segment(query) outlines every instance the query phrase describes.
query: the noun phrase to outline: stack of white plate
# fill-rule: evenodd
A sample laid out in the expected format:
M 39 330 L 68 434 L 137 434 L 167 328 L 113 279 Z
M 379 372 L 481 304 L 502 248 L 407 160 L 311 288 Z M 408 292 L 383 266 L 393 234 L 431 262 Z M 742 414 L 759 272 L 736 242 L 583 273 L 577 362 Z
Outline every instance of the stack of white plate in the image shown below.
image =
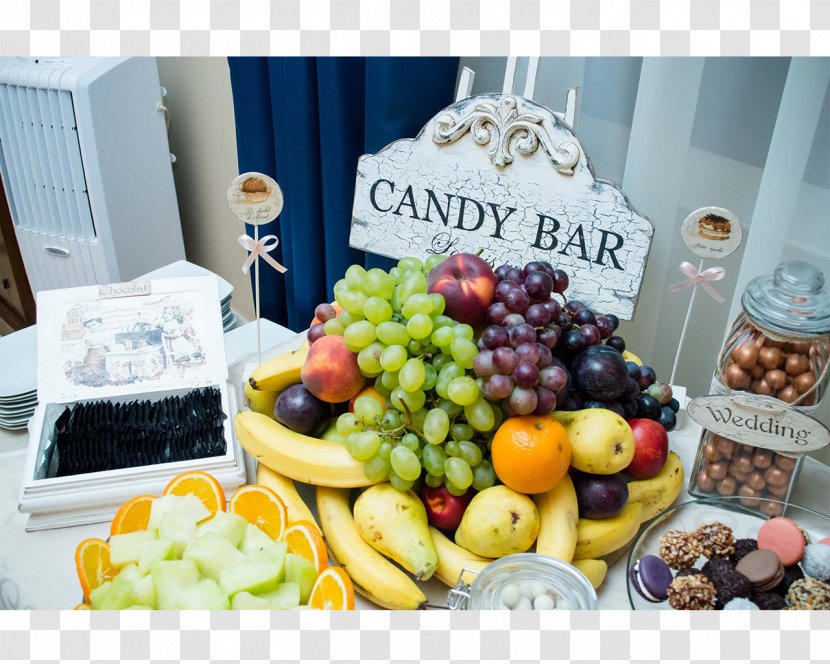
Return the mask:
M 206 269 L 185 260 L 180 260 L 146 274 L 137 279 L 152 279 L 215 275 L 219 282 L 219 293 L 223 324 L 223 328 L 226 333 L 234 326 L 237 317 L 231 308 L 231 301 L 234 287 L 220 276 Z
M 36 326 L 32 326 L 6 336 L 0 337 L 0 428 L 15 430 L 25 428 L 37 405 L 37 341 Z

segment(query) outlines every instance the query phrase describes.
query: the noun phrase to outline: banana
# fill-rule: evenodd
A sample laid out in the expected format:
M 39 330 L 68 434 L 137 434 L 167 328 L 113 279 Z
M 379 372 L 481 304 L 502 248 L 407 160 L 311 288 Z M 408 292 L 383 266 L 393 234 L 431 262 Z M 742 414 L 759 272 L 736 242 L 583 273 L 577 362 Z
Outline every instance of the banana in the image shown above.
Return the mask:
M 573 561 L 570 563 L 586 576 L 591 583 L 594 589 L 598 589 L 606 577 L 608 566 L 605 560 L 587 559 Z
M 617 550 L 624 546 L 635 536 L 639 529 L 643 507 L 641 503 L 629 500 L 625 508 L 615 517 L 604 519 L 578 519 L 578 538 L 574 554 L 574 559 L 581 560 L 601 557 Z
M 631 481 L 627 484 L 629 496 L 629 501 L 637 501 L 643 505 L 643 513 L 641 518 L 643 522 L 657 516 L 668 508 L 681 493 L 684 483 L 684 472 L 680 459 L 676 453 L 669 452 L 666 463 L 658 474 L 650 479 Z
M 256 477 L 257 483 L 273 490 L 283 501 L 287 510 L 287 517 L 289 524 L 301 520 L 307 520 L 319 526 L 311 511 L 297 491 L 293 480 L 274 471 L 262 464 L 258 464 Z
M 363 463 L 354 459 L 342 444 L 298 434 L 265 415 L 248 411 L 241 411 L 234 416 L 235 433 L 243 448 L 260 463 L 283 475 L 297 481 L 320 486 L 341 487 L 361 487 L 373 484 L 364 474 Z
M 539 512 L 540 522 L 539 531 L 536 542 L 536 553 L 557 558 L 566 562 L 571 562 L 577 542 L 577 524 L 579 520 L 577 498 L 574 486 L 570 476 L 566 474 L 560 482 L 551 490 L 545 493 L 532 496 Z
M 457 545 L 438 530 L 431 526 L 429 528 L 433 541 L 438 552 L 438 566 L 434 575 L 447 586 L 451 588 L 455 587 L 463 569 L 480 571 L 493 561 L 479 556 Z M 464 572 L 464 583 L 472 583 L 475 576 L 472 572 Z
M 266 361 L 254 369 L 249 379 L 249 383 L 256 390 L 280 392 L 288 387 L 301 381 L 301 370 L 308 353 L 308 348 L 301 348 L 294 351 L 278 355 Z
M 318 486 L 316 490 L 317 509 L 323 531 L 334 559 L 346 570 L 353 582 L 358 593 L 384 608 L 409 610 L 424 608 L 427 598 L 410 577 L 367 544 L 360 535 L 355 524 L 350 506 L 348 489 L 341 489 Z

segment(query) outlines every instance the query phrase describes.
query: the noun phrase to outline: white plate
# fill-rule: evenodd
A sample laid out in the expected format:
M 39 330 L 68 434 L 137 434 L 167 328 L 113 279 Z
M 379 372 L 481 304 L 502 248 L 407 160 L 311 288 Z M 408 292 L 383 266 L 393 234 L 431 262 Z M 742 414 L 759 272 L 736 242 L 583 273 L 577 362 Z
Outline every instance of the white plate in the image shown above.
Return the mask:
M 37 391 L 30 392 L 12 397 L 4 397 L 0 398 L 0 408 L 7 406 L 15 407 L 29 403 L 33 403 L 37 401 Z
M 219 284 L 219 293 L 220 301 L 223 302 L 231 297 L 233 290 L 233 286 L 220 276 L 202 267 L 184 260 L 180 260 L 136 278 L 139 279 L 156 279 L 176 277 L 183 277 L 213 275 L 217 277 Z
M 34 411 L 37 405 L 37 401 L 19 406 L 9 407 L 0 405 L 0 418 L 11 419 L 22 416 L 23 414 L 35 412 Z
M 19 397 L 37 389 L 37 339 L 36 326 L 31 326 L 22 330 L 0 338 L 0 385 L 0 398 L 10 399 Z

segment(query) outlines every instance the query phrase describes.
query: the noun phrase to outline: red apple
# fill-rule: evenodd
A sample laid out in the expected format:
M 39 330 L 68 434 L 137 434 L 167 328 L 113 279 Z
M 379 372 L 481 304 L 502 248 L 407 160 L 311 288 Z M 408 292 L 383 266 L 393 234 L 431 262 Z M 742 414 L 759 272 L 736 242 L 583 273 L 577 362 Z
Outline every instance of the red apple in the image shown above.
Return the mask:
M 484 322 L 486 311 L 492 303 L 495 290 L 498 280 L 489 264 L 478 256 L 471 254 L 456 254 L 436 265 L 429 273 L 427 279 L 428 293 L 440 293 L 446 301 L 444 314 L 460 322 L 475 326 Z
M 470 490 L 462 496 L 458 497 L 451 494 L 443 485 L 433 488 L 425 485 L 422 492 L 422 500 L 426 509 L 429 524 L 440 530 L 454 530 L 459 526 L 465 511 L 473 496 L 474 492 Z
M 663 426 L 654 420 L 642 418 L 627 420 L 633 432 L 635 444 L 635 451 L 631 462 L 623 472 L 637 480 L 647 479 L 656 476 L 666 463 L 668 452 L 668 435 Z

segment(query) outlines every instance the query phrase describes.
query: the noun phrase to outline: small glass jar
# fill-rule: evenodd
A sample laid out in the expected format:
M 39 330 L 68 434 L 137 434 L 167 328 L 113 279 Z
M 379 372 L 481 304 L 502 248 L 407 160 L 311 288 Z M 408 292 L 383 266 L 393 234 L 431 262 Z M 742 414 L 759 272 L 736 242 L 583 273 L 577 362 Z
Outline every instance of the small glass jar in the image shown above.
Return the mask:
M 830 355 L 830 294 L 824 288 L 824 275 L 816 266 L 802 261 L 791 261 L 780 264 L 771 275 L 762 275 L 749 283 L 742 297 L 743 310 L 733 324 L 720 354 L 711 392 L 723 394 L 738 391 L 774 397 L 808 413 L 816 411 L 830 381 L 828 362 Z
M 502 594 L 508 586 L 512 586 L 522 595 L 535 593 L 549 597 L 540 603 L 547 608 L 566 610 L 593 610 L 599 608 L 596 593 L 588 579 L 572 565 L 557 559 L 533 553 L 508 555 L 488 565 L 476 575 L 471 584 L 462 581 L 466 574 L 461 574 L 456 588 L 448 593 L 448 606 L 452 609 L 482 610 L 511 608 L 502 601 Z

